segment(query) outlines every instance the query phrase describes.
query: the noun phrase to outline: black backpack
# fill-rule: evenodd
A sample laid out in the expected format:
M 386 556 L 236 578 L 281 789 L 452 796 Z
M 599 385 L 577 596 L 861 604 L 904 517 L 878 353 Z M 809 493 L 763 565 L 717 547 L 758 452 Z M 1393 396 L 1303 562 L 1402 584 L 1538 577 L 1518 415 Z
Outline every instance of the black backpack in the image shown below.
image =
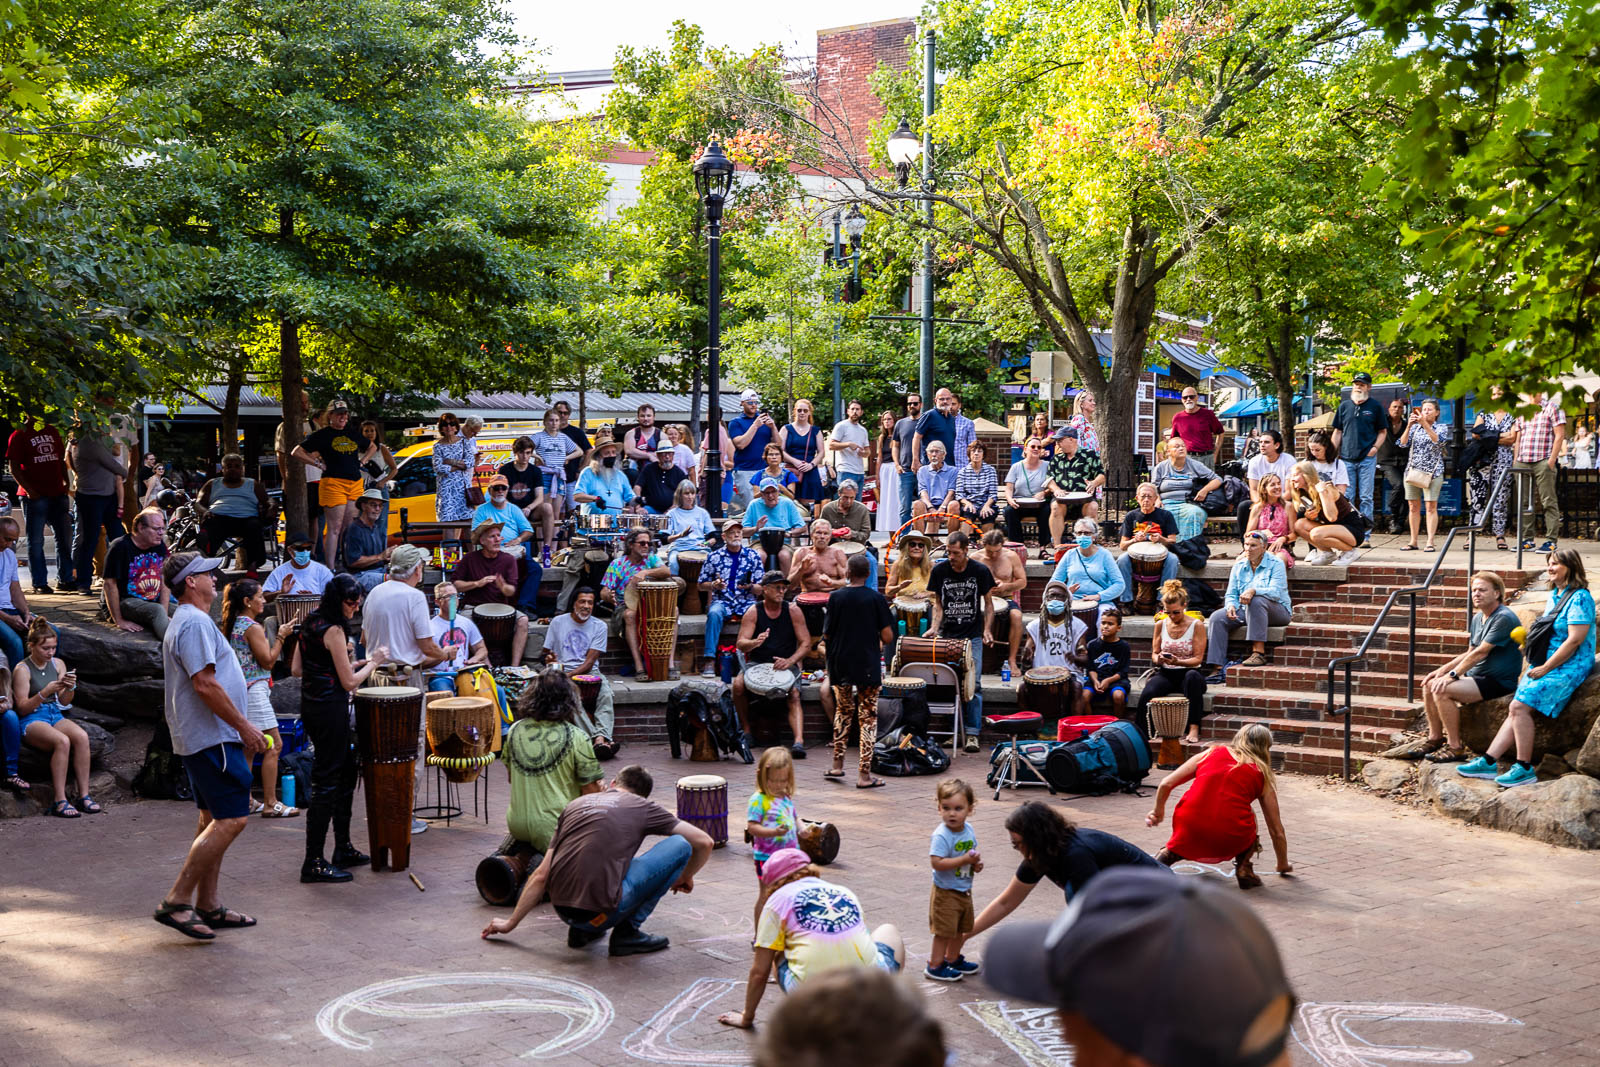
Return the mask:
M 1208 616 L 1213 611 L 1223 606 L 1223 598 L 1208 582 L 1200 578 L 1184 577 L 1182 581 L 1189 596 L 1190 608 L 1204 616 Z
M 1107 724 L 1088 738 L 1057 745 L 1046 756 L 1046 776 L 1057 792 L 1090 796 L 1098 796 L 1120 791 L 1136 794 L 1152 764 L 1148 746 L 1139 730 L 1126 720 Z
M 192 785 L 180 758 L 173 752 L 169 728 L 164 719 L 158 720 L 154 734 L 147 745 L 145 759 L 131 783 L 132 790 L 136 796 L 148 799 L 163 799 L 188 801 L 193 799 Z
M 874 772 L 894 777 L 942 774 L 950 767 L 950 758 L 936 742 L 926 736 L 897 729 L 879 736 L 873 750 L 871 766 Z

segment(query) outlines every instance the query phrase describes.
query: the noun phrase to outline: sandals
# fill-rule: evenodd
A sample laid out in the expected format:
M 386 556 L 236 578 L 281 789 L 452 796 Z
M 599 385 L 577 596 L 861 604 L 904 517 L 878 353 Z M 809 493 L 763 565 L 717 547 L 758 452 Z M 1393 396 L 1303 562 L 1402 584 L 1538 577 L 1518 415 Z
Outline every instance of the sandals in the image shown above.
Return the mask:
M 1270 660 L 1265 653 L 1252 653 L 1251 655 L 1239 663 L 1239 666 L 1246 667 L 1255 667 L 1264 666 L 1270 664 Z
M 886 783 L 883 779 L 874 777 L 866 784 L 857 783 L 856 789 L 872 789 L 886 787 Z
M 1424 551 L 1430 553 L 1434 552 L 1437 550 L 1434 544 L 1431 543 L 1425 546 Z
M 214 929 L 239 928 L 248 928 L 257 925 L 257 919 L 232 910 L 225 906 L 221 906 L 211 911 L 196 908 L 195 913 L 203 920 L 204 924 Z
M 61 818 L 75 819 L 81 817 L 81 813 L 69 802 L 65 800 L 55 801 L 49 810 L 50 815 Z
M 265 805 L 260 800 L 250 799 L 250 806 L 247 815 L 255 815 L 261 813 L 264 809 Z
M 1423 757 L 1426 761 L 1438 764 L 1463 762 L 1468 759 L 1469 753 L 1465 746 L 1457 748 L 1452 748 L 1441 743 L 1440 747 L 1434 751 L 1430 752 Z
M 207 941 L 215 939 L 215 934 L 194 906 L 186 903 L 172 903 L 164 901 L 152 916 L 156 922 L 168 926 L 193 939 Z M 174 919 L 174 913 L 189 911 L 193 917 L 186 920 Z
M 103 807 L 93 800 L 89 795 L 85 794 L 77 800 L 75 806 L 80 813 L 85 814 L 98 814 L 103 812 Z
M 836 772 L 832 770 L 827 770 L 823 772 L 823 777 L 827 779 L 838 780 L 842 780 L 845 776 L 845 770 L 840 770 Z
M 29 783 L 19 775 L 14 774 L 7 777 L 4 782 L 5 786 L 14 792 L 24 795 L 31 791 L 31 784 Z
M 1419 546 L 1415 544 L 1408 544 L 1400 547 L 1399 551 L 1419 551 Z
M 287 806 L 280 801 L 276 801 L 272 806 L 263 808 L 261 814 L 263 818 L 286 818 L 295 817 L 301 814 L 301 809 L 291 806 Z

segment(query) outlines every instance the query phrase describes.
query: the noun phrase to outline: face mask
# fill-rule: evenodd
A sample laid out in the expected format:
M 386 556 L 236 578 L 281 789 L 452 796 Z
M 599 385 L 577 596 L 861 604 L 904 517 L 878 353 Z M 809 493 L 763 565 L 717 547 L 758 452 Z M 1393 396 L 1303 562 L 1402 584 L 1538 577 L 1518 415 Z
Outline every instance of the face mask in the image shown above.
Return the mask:
M 1048 613 L 1053 616 L 1060 616 L 1066 613 L 1067 607 L 1067 603 L 1062 600 L 1051 600 L 1046 603 L 1046 608 Z
M 1090 536 L 1077 536 L 1075 540 L 1078 547 L 1082 549 L 1087 549 L 1091 547 L 1094 539 Z
M 615 466 L 617 457 L 613 455 L 609 455 L 602 458 L 602 465 L 607 468 L 614 468 Z
M 446 597 L 444 604 L 444 617 L 450 621 L 454 621 L 457 614 L 458 597 L 454 596 Z
M 292 554 L 294 564 L 298 567 L 305 567 L 310 561 L 310 550 L 295 550 Z

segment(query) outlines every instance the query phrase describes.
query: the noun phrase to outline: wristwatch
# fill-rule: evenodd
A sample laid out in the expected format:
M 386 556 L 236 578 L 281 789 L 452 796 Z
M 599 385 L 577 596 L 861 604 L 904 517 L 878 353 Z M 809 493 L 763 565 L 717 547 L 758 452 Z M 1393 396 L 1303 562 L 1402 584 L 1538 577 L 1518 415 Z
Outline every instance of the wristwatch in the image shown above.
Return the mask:
M 1457 671 L 1451 670 L 1447 672 L 1449 676 L 1452 680 L 1458 680 L 1459 678 Z

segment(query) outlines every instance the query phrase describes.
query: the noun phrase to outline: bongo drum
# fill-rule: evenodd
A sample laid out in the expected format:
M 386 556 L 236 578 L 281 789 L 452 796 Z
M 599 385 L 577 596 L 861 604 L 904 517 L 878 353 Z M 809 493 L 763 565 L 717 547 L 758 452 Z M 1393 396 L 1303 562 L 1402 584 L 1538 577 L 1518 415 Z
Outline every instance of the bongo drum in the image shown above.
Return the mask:
M 811 650 L 806 654 L 804 661 L 809 667 L 825 663 L 825 650 L 822 646 L 821 639 L 824 630 L 827 604 L 830 594 L 826 592 L 801 592 L 794 598 L 796 604 L 800 607 L 812 640 Z
M 407 686 L 358 688 L 354 695 L 357 749 L 361 759 L 372 869 L 377 872 L 388 866 L 397 871 L 408 867 L 414 793 L 414 771 L 424 698 L 421 690 Z
M 1043 719 L 1058 720 L 1071 711 L 1075 685 L 1074 677 L 1068 668 L 1056 666 L 1034 667 L 1024 673 L 1022 690 L 1019 694 L 1018 704 L 1022 709 L 1038 712 Z
M 799 848 L 817 865 L 826 866 L 836 858 L 840 848 L 840 835 L 836 826 L 831 822 L 802 820 L 797 836 Z
M 1098 623 L 1101 607 L 1101 601 L 1097 598 L 1072 599 L 1070 609 L 1072 616 L 1086 625 L 1089 640 L 1094 640 L 1098 635 Z
M 763 553 L 770 558 L 775 558 L 784 546 L 786 541 L 787 531 L 768 528 L 764 528 L 757 532 Z
M 592 716 L 595 711 L 601 686 L 601 676 L 592 674 L 573 675 L 570 679 L 577 692 L 584 711 Z
M 514 905 L 527 878 L 542 857 L 531 844 L 508 837 L 496 852 L 479 862 L 475 876 L 476 885 L 481 897 L 490 905 L 502 907 Z
M 639 624 L 642 650 L 647 664 L 649 680 L 666 681 L 673 660 L 678 620 L 678 583 L 672 580 L 658 581 L 636 581 L 640 603 Z
M 748 664 L 743 673 L 746 689 L 751 695 L 772 699 L 784 699 L 794 687 L 797 675 L 791 670 L 774 668 L 770 663 Z
M 1009 655 L 1010 613 L 1010 603 L 1005 597 L 990 596 L 993 613 L 993 623 L 992 627 L 993 643 L 985 647 L 983 656 L 984 662 L 983 669 L 985 673 L 997 674 Z
M 686 550 L 678 553 L 677 558 L 680 576 L 686 584 L 679 601 L 680 614 L 689 615 L 702 614 L 705 610 L 701 592 L 698 587 L 698 580 L 708 554 L 702 551 Z
M 1151 738 L 1161 740 L 1155 763 L 1159 769 L 1173 769 L 1183 762 L 1183 751 L 1181 739 L 1186 729 L 1189 703 L 1186 697 L 1178 696 L 1152 698 L 1147 705 Z
M 510 605 L 499 603 L 485 603 L 473 606 L 471 617 L 483 636 L 491 666 L 503 667 L 510 665 L 511 651 L 516 628 L 516 609 Z
M 918 637 L 927 629 L 930 617 L 930 605 L 929 601 L 897 596 L 891 605 L 898 624 L 903 622 L 905 635 L 911 637 Z
M 676 784 L 677 814 L 678 818 L 707 832 L 714 842 L 714 848 L 724 847 L 729 840 L 728 817 L 728 792 L 726 779 L 717 775 L 706 774 L 681 777 Z
M 1020 562 L 1026 567 L 1028 560 L 1026 545 L 1020 542 L 1013 542 L 1007 541 L 1004 546 L 1015 554 Z
M 1134 579 L 1134 612 L 1140 615 L 1154 615 L 1159 601 L 1159 589 L 1164 563 L 1170 551 L 1165 545 L 1145 542 L 1129 545 L 1127 553 L 1131 561 L 1131 568 Z
M 908 733 L 926 734 L 929 717 L 927 683 L 925 679 L 906 676 L 885 676 L 882 680 L 879 698 L 878 715 L 880 732 L 884 733 L 897 728 L 904 728 Z
M 320 602 L 320 594 L 285 593 L 278 596 L 274 602 L 280 628 L 290 623 L 303 623 L 306 616 L 317 608 Z
M 499 729 L 498 710 L 494 702 L 484 697 L 449 697 L 428 702 L 426 708 L 426 734 L 429 751 L 426 763 L 443 769 L 447 781 L 462 783 L 476 781 L 484 766 L 493 761 L 490 742 Z

